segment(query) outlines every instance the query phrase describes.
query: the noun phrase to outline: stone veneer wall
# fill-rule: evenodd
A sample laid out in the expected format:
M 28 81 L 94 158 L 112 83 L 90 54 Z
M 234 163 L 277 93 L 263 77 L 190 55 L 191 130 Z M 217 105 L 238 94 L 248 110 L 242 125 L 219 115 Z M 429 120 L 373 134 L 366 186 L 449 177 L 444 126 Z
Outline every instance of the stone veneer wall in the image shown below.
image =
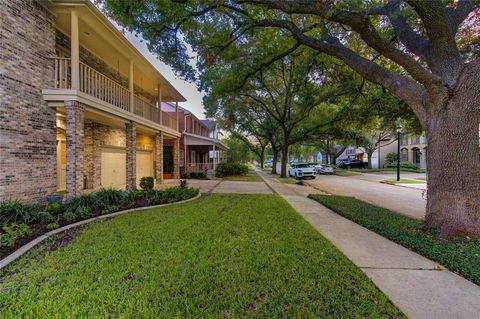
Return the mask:
M 123 76 L 118 70 L 116 70 L 88 50 L 83 47 L 80 47 L 80 61 L 86 64 L 91 67 L 125 87 L 128 88 L 129 84 L 128 77 Z M 67 56 L 70 56 L 70 37 L 58 30 L 56 32 L 56 42 L 57 48 L 62 50 Z M 147 100 L 154 105 L 156 101 L 156 97 L 141 88 L 137 84 L 134 87 L 134 93 L 143 97 Z
M 85 122 L 84 141 L 84 173 L 86 177 L 86 187 L 89 189 L 97 189 L 101 187 L 101 151 L 103 147 L 121 148 L 126 150 L 126 129 L 116 128 L 94 122 Z M 153 151 L 155 146 L 155 137 L 137 133 L 136 144 L 136 149 Z
M 55 192 L 56 188 L 56 137 L 55 110 L 49 108 L 42 97 L 41 90 L 53 86 L 54 76 L 54 64 L 51 58 L 55 56 L 55 25 L 53 15 L 36 0 L 2 0 L 0 21 L 0 200 L 17 199 L 24 201 L 46 200 L 44 196 Z

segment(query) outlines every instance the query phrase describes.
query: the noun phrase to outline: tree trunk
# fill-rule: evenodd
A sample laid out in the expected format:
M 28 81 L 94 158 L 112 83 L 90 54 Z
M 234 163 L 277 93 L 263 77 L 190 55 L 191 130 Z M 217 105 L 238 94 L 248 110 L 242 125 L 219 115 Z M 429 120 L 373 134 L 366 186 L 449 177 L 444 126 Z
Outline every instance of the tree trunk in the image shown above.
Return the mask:
M 278 155 L 278 151 L 274 150 L 273 149 L 273 154 L 272 167 L 271 174 L 277 174 L 277 167 Z
M 264 163 L 265 153 L 264 149 L 260 152 L 259 156 L 260 162 L 260 168 L 263 169 L 264 167 Z
M 428 178 L 427 184 L 428 190 L 426 216 L 426 224 L 430 226 L 437 226 L 442 237 L 449 237 L 457 235 L 480 237 L 480 157 L 479 134 L 480 108 L 480 96 L 475 91 L 479 89 L 474 86 L 470 88 L 460 87 L 450 100 L 444 102 L 443 107 L 430 108 L 424 122 L 428 144 L 427 159 Z
M 373 154 L 373 152 L 367 152 L 368 162 L 368 169 L 372 169 L 372 162 L 371 158 Z
M 286 178 L 287 176 L 287 171 L 288 157 L 288 153 L 289 145 L 286 143 L 282 145 L 282 151 L 281 168 L 281 172 L 280 177 L 282 178 Z

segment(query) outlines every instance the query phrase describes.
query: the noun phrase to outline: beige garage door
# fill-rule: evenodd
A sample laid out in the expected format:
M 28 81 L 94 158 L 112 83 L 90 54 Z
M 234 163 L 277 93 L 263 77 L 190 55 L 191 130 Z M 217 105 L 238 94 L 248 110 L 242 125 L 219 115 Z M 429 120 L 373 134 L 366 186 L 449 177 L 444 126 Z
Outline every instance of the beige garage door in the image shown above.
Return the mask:
M 124 188 L 126 183 L 126 153 L 124 149 L 102 148 L 101 163 L 101 181 L 102 187 Z
M 152 152 L 150 151 L 141 151 L 137 150 L 136 159 L 136 170 L 137 186 L 139 186 L 140 179 L 145 176 L 152 176 L 153 178 L 153 161 Z

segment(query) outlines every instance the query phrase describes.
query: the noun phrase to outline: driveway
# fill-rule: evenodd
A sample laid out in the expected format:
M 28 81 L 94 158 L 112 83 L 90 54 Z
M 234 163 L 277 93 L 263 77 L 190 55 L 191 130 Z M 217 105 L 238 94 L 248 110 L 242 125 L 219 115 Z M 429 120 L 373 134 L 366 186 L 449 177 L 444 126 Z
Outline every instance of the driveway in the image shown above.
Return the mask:
M 306 183 L 322 191 L 336 195 L 351 196 L 370 203 L 379 206 L 419 219 L 424 219 L 426 202 L 422 195 L 423 190 L 403 187 L 379 183 L 379 180 L 386 179 L 385 175 L 369 174 L 363 174 L 350 177 L 337 176 L 333 175 L 323 175 L 319 176 L 314 180 L 307 180 Z

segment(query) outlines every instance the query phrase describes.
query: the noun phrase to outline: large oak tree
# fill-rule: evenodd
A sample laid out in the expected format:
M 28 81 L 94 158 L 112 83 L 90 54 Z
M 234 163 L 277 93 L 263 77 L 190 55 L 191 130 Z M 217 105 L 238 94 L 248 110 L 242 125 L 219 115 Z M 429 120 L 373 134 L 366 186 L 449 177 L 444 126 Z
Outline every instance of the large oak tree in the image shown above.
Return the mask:
M 284 36 L 292 39 L 293 47 L 306 46 L 339 59 L 368 80 L 382 86 L 408 104 L 418 117 L 425 131 L 428 142 L 427 163 L 429 170 L 426 223 L 439 227 L 442 236 L 458 235 L 480 236 L 480 160 L 479 133 L 480 105 L 480 59 L 474 54 L 459 49 L 457 35 L 462 24 L 473 12 L 478 14 L 478 7 L 470 0 L 447 1 L 437 0 L 377 0 L 365 1 L 343 0 L 230 0 L 200 1 L 178 0 L 174 1 L 146 0 L 137 2 L 113 0 L 105 0 L 106 10 L 112 17 L 131 30 L 142 34 L 151 50 L 186 77 L 195 76 L 185 43 L 189 44 L 198 58 L 196 66 L 200 74 L 232 43 L 240 43 L 258 28 L 271 28 L 280 30 Z M 268 63 L 281 53 L 265 56 L 261 64 Z

